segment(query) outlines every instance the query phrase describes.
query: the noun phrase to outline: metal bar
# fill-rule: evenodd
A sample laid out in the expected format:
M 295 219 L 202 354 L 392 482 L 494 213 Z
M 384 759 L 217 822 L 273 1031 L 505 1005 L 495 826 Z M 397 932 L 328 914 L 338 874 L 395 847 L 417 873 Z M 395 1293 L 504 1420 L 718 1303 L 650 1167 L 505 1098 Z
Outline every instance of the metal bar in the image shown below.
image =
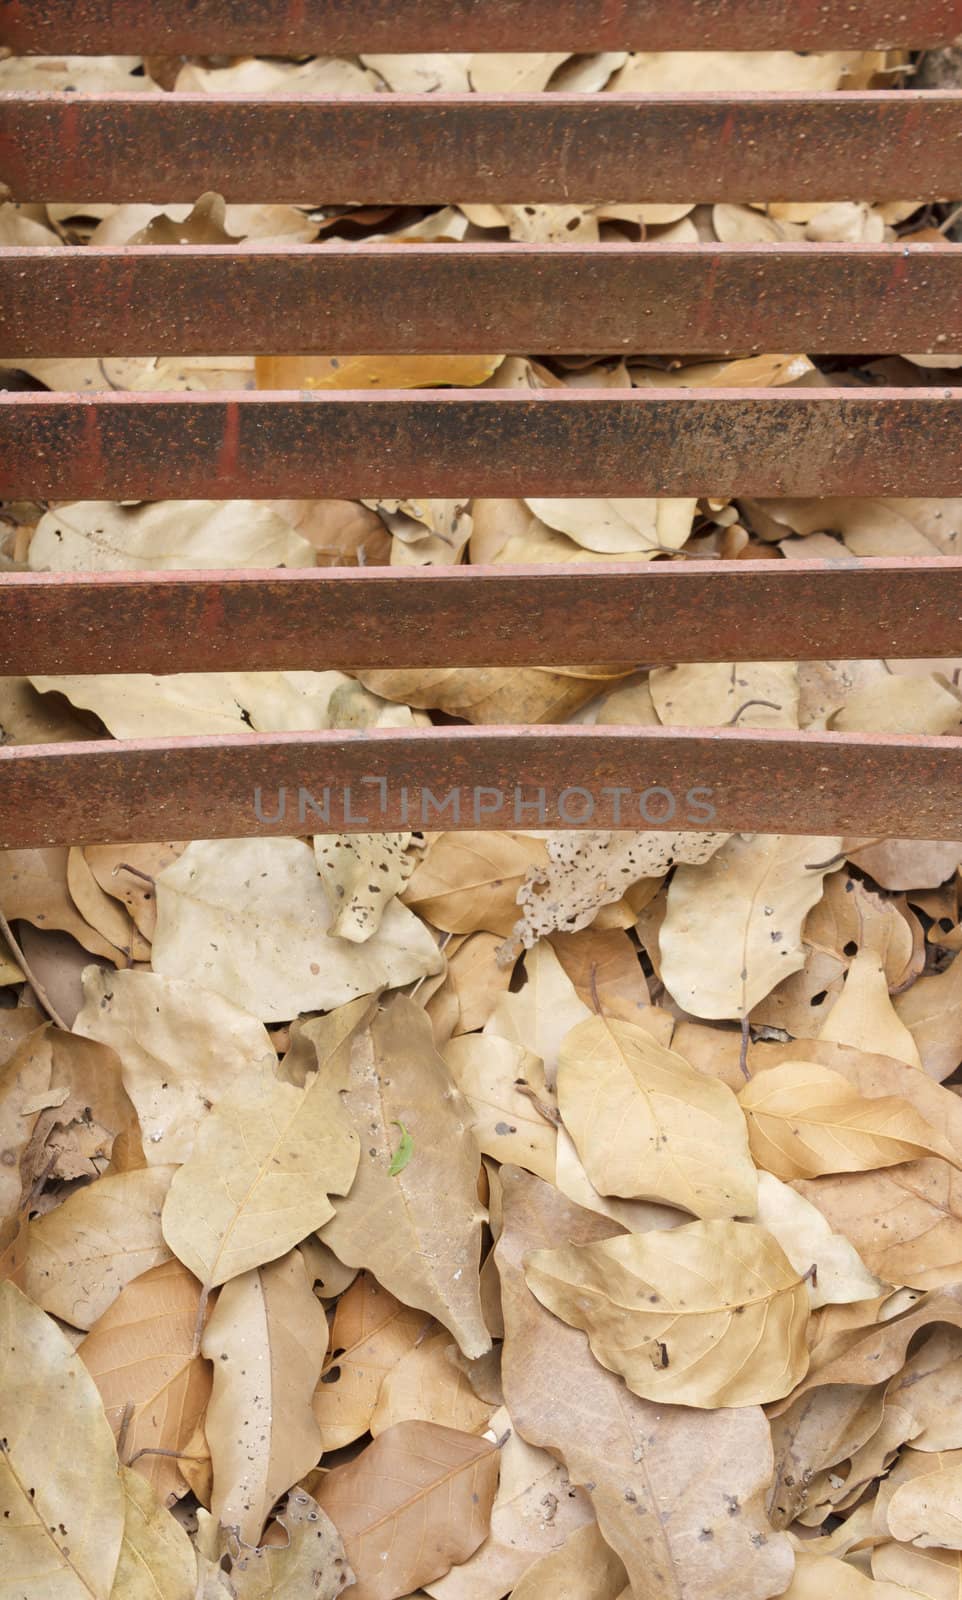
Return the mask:
M 928 200 L 957 197 L 962 169 L 962 92 L 865 91 L 840 93 L 655 96 L 549 94 L 537 98 L 385 95 L 270 99 L 177 94 L 163 96 L 9 93 L 0 108 L 0 179 L 15 201 L 189 201 L 212 188 L 230 200 L 344 203 L 547 202 L 765 200 Z
M 0 40 L 17 54 L 242 54 L 264 55 L 353 54 L 360 52 L 529 51 L 551 47 L 572 52 L 632 50 L 848 50 L 896 47 L 929 48 L 948 43 L 962 30 L 962 9 L 957 0 L 871 0 L 859 5 L 843 0 L 676 0 L 670 8 L 656 0 L 431 0 L 350 0 L 304 0 L 279 6 L 275 0 L 195 0 L 189 5 L 162 4 L 160 0 L 43 0 L 5 0 L 0 6 Z
M 0 394 L 0 498 L 103 499 L 431 496 L 718 496 L 735 493 L 773 496 L 962 495 L 962 389 L 878 389 L 869 390 L 617 390 L 351 392 L 206 394 L 106 393 L 70 397 L 51 393 Z
M 220 246 L 52 248 L 0 247 L 0 353 L 5 360 L 26 356 L 297 353 L 370 354 L 502 351 L 512 353 L 725 353 L 789 348 L 815 354 L 962 351 L 962 246 L 885 244 L 642 245 L 611 243 L 589 245 L 471 244 L 443 250 L 436 245 L 263 246 L 237 251 Z
M 962 740 L 943 737 L 823 734 L 765 731 L 558 727 L 518 729 L 453 727 L 429 730 L 254 734 L 238 738 L 189 738 L 0 748 L 0 847 L 14 847 L 342 831 L 392 831 L 403 828 L 658 827 L 933 838 L 962 838 Z
M 538 666 L 550 662 L 626 665 L 743 660 L 822 660 L 835 656 L 841 638 L 852 658 L 951 657 L 962 654 L 962 558 L 825 561 L 680 562 L 540 568 L 315 569 L 258 571 L 70 574 L 11 573 L 0 576 L 0 674 L 152 673 L 453 666 Z

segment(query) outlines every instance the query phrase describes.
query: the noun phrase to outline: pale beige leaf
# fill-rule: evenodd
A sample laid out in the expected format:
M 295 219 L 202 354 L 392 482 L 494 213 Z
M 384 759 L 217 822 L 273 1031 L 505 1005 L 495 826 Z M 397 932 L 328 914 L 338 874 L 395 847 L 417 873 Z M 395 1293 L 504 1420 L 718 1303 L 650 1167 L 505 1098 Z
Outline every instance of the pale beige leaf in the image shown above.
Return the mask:
M 647 1232 L 654 1228 L 665 1229 L 681 1225 L 690 1219 L 685 1211 L 648 1201 L 602 1196 L 592 1184 L 570 1136 L 562 1124 L 558 1132 L 554 1183 L 560 1194 L 577 1206 L 612 1220 L 629 1232 Z
M 286 1021 L 304 1011 L 330 1010 L 385 986 L 399 986 L 440 970 L 444 963 L 426 927 L 405 907 L 393 900 L 387 908 L 379 931 L 361 947 L 326 937 L 332 919 L 309 846 L 295 839 L 261 838 L 194 842 L 157 880 L 158 921 L 153 947 L 153 968 L 162 975 L 200 982 L 266 1021 Z
M 153 1490 L 136 1471 L 120 1468 L 125 1503 L 123 1536 L 111 1600 L 187 1600 L 193 1594 L 198 1578 L 198 1562 L 193 1546 L 180 1524 L 156 1497 Z
M 286 1543 L 240 1550 L 231 1567 L 230 1582 L 235 1600 L 316 1600 L 334 1600 L 354 1579 L 339 1533 L 330 1519 L 313 1498 L 302 1489 L 294 1489 L 288 1497 L 285 1509 L 278 1514 L 277 1522 L 286 1535 Z
M 0 1577 L 0 1594 L 7 1600 L 22 1600 L 25 1594 L 45 1600 L 109 1600 L 121 1545 L 124 1522 L 124 1499 L 112 1437 L 94 1383 L 56 1325 L 10 1283 L 0 1284 L 0 1347 L 3 1351 L 3 1439 L 0 1451 L 0 1518 L 3 1528 L 4 1559 Z
M 476 1195 L 481 1154 L 470 1131 L 471 1107 L 455 1086 L 434 1046 L 429 1019 L 413 999 L 398 997 L 359 1034 L 352 1050 L 348 1077 L 337 1080 L 341 1102 L 360 1137 L 361 1155 L 354 1184 L 322 1231 L 322 1238 L 346 1264 L 369 1269 L 388 1290 L 438 1319 L 453 1334 L 466 1356 L 480 1356 L 491 1344 L 481 1311 L 478 1272 L 483 1214 Z M 389 1169 L 399 1141 L 399 1122 L 413 1142 L 410 1159 L 393 1177 Z M 302 1031 L 313 1039 L 319 1024 L 307 1023 Z M 320 1073 L 333 1085 L 332 1073 Z
M 955 1452 L 946 1458 L 935 1452 L 930 1458 L 932 1467 L 898 1486 L 888 1505 L 887 1512 L 888 1528 L 894 1538 L 902 1543 L 912 1543 L 922 1548 L 935 1547 L 962 1551 L 962 1462 L 954 1458 Z
M 276 1499 L 315 1466 L 321 1454 L 321 1435 L 311 1409 L 311 1399 L 322 1368 L 328 1333 L 323 1309 L 312 1292 L 301 1256 L 297 1250 L 233 1280 L 222 1289 L 203 1336 L 202 1352 L 213 1364 L 213 1388 L 205 1425 L 213 1463 L 214 1487 L 211 1509 L 223 1528 L 233 1529 L 245 1544 L 258 1545 L 267 1516 Z
M 422 709 L 435 709 L 459 716 L 474 724 L 535 724 L 564 721 L 614 679 L 624 676 L 624 669 L 586 666 L 575 668 L 471 668 L 361 671 L 357 675 L 362 685 L 384 698 Z M 429 826 L 435 813 L 433 807 L 419 822 Z
M 473 1112 L 472 1131 L 482 1153 L 499 1160 L 524 1167 L 549 1181 L 554 1181 L 557 1143 L 556 1110 L 553 1096 L 546 1086 L 542 1061 L 522 1046 L 495 1034 L 465 1034 L 449 1041 L 442 1053 L 451 1076 L 468 1101 Z
M 773 1533 L 763 1508 L 772 1469 L 770 1432 L 759 1409 L 699 1411 L 684 1407 L 653 1405 L 637 1397 L 592 1358 L 585 1336 L 542 1309 L 523 1282 L 522 1262 L 528 1253 L 563 1238 L 579 1244 L 609 1238 L 618 1226 L 568 1203 L 550 1186 L 517 1169 L 504 1168 L 501 1175 L 504 1188 L 504 1227 L 497 1246 L 506 1331 L 502 1366 L 506 1400 L 517 1427 L 531 1444 L 544 1447 L 564 1458 L 573 1482 L 589 1489 L 604 1538 L 624 1562 L 639 1600 L 766 1600 L 789 1583 L 793 1557 L 786 1537 Z M 566 1382 L 559 1386 L 553 1374 L 564 1371 Z
M 752 1154 L 759 1165 L 783 1180 L 820 1177 L 832 1173 L 875 1170 L 934 1154 L 958 1162 L 951 1143 L 907 1101 L 895 1096 L 872 1098 L 859 1094 L 840 1073 L 806 1060 L 786 1061 L 759 1074 L 746 1085 L 739 1098 L 747 1119 Z
M 411 878 L 403 895 L 405 904 L 435 926 L 447 932 L 464 933 L 485 930 L 507 936 L 517 919 L 516 894 L 532 866 L 539 866 L 547 859 L 543 842 L 537 839 L 509 833 L 442 833 L 430 847 Z
M 773 1237 L 754 1224 L 706 1220 L 674 1229 L 532 1252 L 525 1260 L 525 1278 L 533 1293 L 557 1316 L 587 1333 L 592 1352 L 606 1368 L 621 1375 L 634 1393 L 651 1400 L 708 1408 L 756 1404 L 782 1398 L 800 1381 L 809 1367 L 805 1336 L 809 1307 L 805 1284 Z
M 513 1041 L 543 1061 L 547 1085 L 554 1090 L 561 1043 L 571 1028 L 590 1017 L 591 1013 L 580 997 L 547 941 L 539 941 L 524 957 L 525 983 L 519 991 L 505 993 L 500 998 L 483 1030 L 484 1036 L 493 1035 Z
M 621 499 L 529 499 L 525 502 L 542 522 L 573 539 L 584 548 L 598 553 L 635 554 L 641 552 L 652 558 L 661 552 L 679 550 L 689 538 L 697 502 L 693 500 Z
M 322 1022 L 319 1035 L 321 1068 L 300 1089 L 266 1074 L 240 1079 L 201 1124 L 191 1157 L 175 1174 L 163 1214 L 164 1237 L 172 1250 L 205 1286 L 215 1286 L 282 1255 L 333 1215 L 329 1192 L 344 1193 L 354 1180 L 360 1142 L 338 1098 L 333 1074 L 323 1069 L 349 1046 L 351 1034 L 367 1018 L 369 1003 L 361 999 Z
M 51 1043 L 46 1029 L 41 1028 L 28 1034 L 5 1062 L 0 1073 L 0 1221 L 18 1210 L 23 1186 L 20 1164 L 43 1104 L 55 1104 L 62 1090 L 52 1088 L 53 1060 Z
M 906 1591 L 896 1584 L 874 1581 L 846 1562 L 827 1556 L 800 1554 L 796 1561 L 795 1576 L 781 1600 L 850 1600 L 906 1600 Z
M 492 1511 L 489 1535 L 468 1560 L 453 1567 L 446 1576 L 426 1586 L 433 1600 L 498 1600 L 543 1556 L 562 1550 L 569 1534 L 595 1520 L 586 1492 L 573 1487 L 564 1464 L 545 1451 L 528 1444 L 514 1427 L 509 1412 L 502 1406 L 491 1418 L 487 1436 L 497 1439 L 500 1456 L 500 1477 Z
M 919 1427 L 912 1440 L 913 1450 L 926 1452 L 962 1449 L 962 1332 L 957 1328 L 935 1326 L 911 1353 L 901 1371 L 888 1385 L 887 1397 L 892 1403 L 908 1410 Z
M 84 972 L 84 1005 L 73 1026 L 77 1033 L 112 1046 L 120 1058 L 124 1085 L 136 1108 L 140 1122 L 146 1159 L 150 1164 L 183 1163 L 190 1155 L 199 1123 L 240 1078 L 261 1076 L 276 1064 L 276 1053 L 265 1026 L 248 1012 L 213 991 L 184 980 L 166 978 L 157 973 L 123 970 L 108 974 L 93 966 Z
M 408 853 L 411 833 L 394 834 L 363 834 L 317 835 L 313 841 L 316 865 L 334 916 L 328 937 L 340 937 L 354 943 L 364 943 L 377 932 L 388 904 L 397 895 L 415 867 L 415 858 Z
M 205 1411 L 211 1388 L 210 1367 L 192 1351 L 200 1306 L 200 1284 L 179 1261 L 172 1260 L 155 1267 L 128 1283 L 78 1346 L 78 1354 L 96 1383 L 115 1438 L 124 1430 L 124 1456 L 162 1499 L 185 1491 L 175 1454 L 186 1450 L 194 1430 Z
M 530 1568 L 512 1593 L 511 1600 L 615 1600 L 622 1594 L 626 1575 L 624 1565 L 603 1539 L 596 1524 L 588 1524 L 572 1533 L 560 1549 L 542 1557 Z
M 170 1251 L 161 1231 L 161 1214 L 175 1168 L 167 1166 L 146 1168 L 104 1176 L 70 1194 L 63 1203 L 30 1223 L 23 1288 L 38 1305 L 76 1327 L 90 1329 L 132 1279 L 170 1258 Z
M 841 994 L 819 1030 L 818 1038 L 850 1045 L 860 1050 L 890 1056 L 916 1068 L 922 1065 L 912 1034 L 893 1008 L 882 963 L 876 953 L 861 949 L 850 965 Z
M 757 1184 L 744 1125 L 735 1097 L 725 1083 L 698 1072 L 681 1056 L 657 1043 L 650 1033 L 633 1023 L 595 1016 L 571 1029 L 561 1045 L 557 1093 L 562 1116 L 592 1183 L 601 1194 L 653 1200 L 685 1209 L 702 1218 L 752 1216 L 757 1204 Z
M 441 1330 L 414 1347 L 385 1375 L 370 1423 L 370 1432 L 376 1437 L 397 1422 L 416 1420 L 428 1421 L 468 1433 L 480 1433 L 485 1429 L 495 1408 L 479 1399 L 454 1359 L 457 1349 L 446 1330 Z
M 290 523 L 260 502 L 247 500 L 213 501 L 170 500 L 134 505 L 87 501 L 56 506 L 41 517 L 31 541 L 28 563 L 33 571 L 83 572 L 117 570 L 223 568 L 229 556 L 229 566 L 259 568 L 313 566 L 315 554 L 310 544 L 296 533 Z
M 340 1449 L 365 1433 L 369 1428 L 381 1388 L 388 1374 L 405 1355 L 416 1348 L 435 1326 L 425 1313 L 402 1304 L 367 1273 L 362 1273 L 338 1300 L 331 1329 L 330 1349 L 311 1403 L 325 1452 Z
M 871 1384 L 883 1382 L 901 1369 L 909 1346 L 916 1333 L 936 1322 L 944 1322 L 962 1328 L 962 1287 L 957 1285 L 918 1296 L 907 1292 L 905 1305 L 894 1296 L 895 1310 L 889 1316 L 886 1303 L 882 1302 L 883 1320 L 872 1320 L 873 1302 L 864 1302 L 856 1306 L 828 1307 L 817 1315 L 821 1318 L 840 1312 L 869 1318 L 840 1329 L 835 1337 L 826 1339 L 823 1346 L 813 1342 L 813 1360 L 808 1374 L 799 1386 L 798 1395 L 825 1384 Z
M 893 1541 L 877 1547 L 872 1554 L 873 1577 L 890 1585 L 902 1585 L 898 1600 L 904 1600 L 904 1589 L 927 1600 L 959 1600 L 962 1595 L 962 1553 L 954 1550 L 922 1549 L 897 1544 Z
M 813 1310 L 828 1303 L 845 1303 L 872 1298 L 883 1292 L 884 1284 L 867 1269 L 849 1240 L 833 1230 L 821 1212 L 801 1194 L 766 1171 L 758 1173 L 758 1205 L 755 1220 L 775 1238 L 798 1273 L 805 1274 L 816 1268 L 808 1283 L 810 1299 Z
M 911 1033 L 923 1067 L 928 1074 L 939 1081 L 949 1077 L 962 1060 L 962 961 L 957 956 L 943 972 L 924 974 L 902 994 L 897 995 L 893 1002 L 898 1019 Z
M 662 723 L 668 726 L 728 726 L 798 728 L 798 667 L 792 662 L 735 662 L 725 663 L 686 664 L 653 669 L 649 676 L 649 685 L 653 703 Z
M 929 1290 L 958 1282 L 962 1247 L 962 1176 L 957 1169 L 937 1157 L 878 1171 L 798 1181 L 798 1190 L 822 1212 L 834 1230 L 848 1237 L 870 1270 L 888 1282 Z
M 351 1600 L 395 1600 L 421 1584 L 433 1581 L 473 1553 L 486 1535 L 498 1477 L 499 1453 L 490 1441 L 423 1421 L 399 1423 L 375 1439 L 352 1463 L 334 1468 L 319 1485 L 318 1500 L 339 1530 L 357 1585 Z
M 590 927 L 573 933 L 553 933 L 549 942 L 582 1001 L 597 1014 L 643 1024 L 645 1013 L 650 1006 L 650 995 L 637 950 L 627 933 L 620 929 L 603 930 Z
M 774 1527 L 786 1528 L 805 1513 L 827 1471 L 852 1458 L 862 1445 L 877 1435 L 885 1408 L 885 1395 L 882 1389 L 837 1385 L 810 1391 L 772 1420 L 772 1437 L 776 1463 L 767 1507 Z
M 334 696 L 351 682 L 342 673 L 332 672 L 181 673 L 158 676 L 139 674 L 37 676 L 31 680 L 39 691 L 65 694 L 73 705 L 93 711 L 117 738 L 233 734 L 251 730 L 274 731 L 327 728 L 332 725 Z M 292 834 L 300 826 L 307 832 L 311 813 L 307 798 L 292 792 L 251 793 L 251 811 L 256 820 L 290 816 Z
M 820 896 L 826 864 L 838 853 L 839 838 L 740 834 L 730 839 L 703 867 L 678 866 L 668 888 L 667 913 L 660 932 L 661 976 L 675 1002 L 699 1018 L 737 1018 L 747 1015 L 782 979 L 802 966 L 804 959 L 801 937 L 803 919 Z

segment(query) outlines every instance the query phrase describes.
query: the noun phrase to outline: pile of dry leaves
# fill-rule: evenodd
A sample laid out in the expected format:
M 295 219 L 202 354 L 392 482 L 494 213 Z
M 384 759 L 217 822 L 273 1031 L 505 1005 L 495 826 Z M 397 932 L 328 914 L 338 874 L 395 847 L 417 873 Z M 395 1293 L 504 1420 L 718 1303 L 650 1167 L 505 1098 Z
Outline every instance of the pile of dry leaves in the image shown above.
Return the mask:
M 202 841 L 0 853 L 0 1592 L 19 1600 L 425 1600 L 767 1600 L 957 1600 L 962 1590 L 962 924 L 959 843 L 662 833 L 448 834 Z M 962 535 L 962 501 L 453 501 L 8 504 L 0 528 L 0 564 L 38 570 L 523 562 L 954 554 Z M 427 724 L 435 714 L 476 723 L 586 722 L 959 733 L 962 661 L 930 661 L 909 661 L 689 665 L 613 677 L 609 668 L 255 673 L 0 680 L 0 738 L 17 742 Z M 211 194 L 191 206 L 0 206 L 0 243 L 84 248 L 87 243 L 390 239 L 878 240 L 943 237 L 951 208 L 902 205 L 344 208 L 230 205 Z M 904 55 L 609 55 L 214 62 L 0 61 L 0 87 L 261 92 L 821 89 L 893 82 Z M 58 389 L 421 386 L 825 385 L 951 381 L 962 356 L 816 361 L 793 350 L 721 362 L 478 357 L 18 361 L 16 382 Z

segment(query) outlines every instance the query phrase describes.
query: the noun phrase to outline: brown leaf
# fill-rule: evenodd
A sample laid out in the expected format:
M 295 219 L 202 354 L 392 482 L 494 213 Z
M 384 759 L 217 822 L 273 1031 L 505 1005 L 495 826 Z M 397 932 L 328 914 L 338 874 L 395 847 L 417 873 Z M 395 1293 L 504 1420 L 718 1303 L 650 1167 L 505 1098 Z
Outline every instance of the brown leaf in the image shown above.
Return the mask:
M 944 1322 L 962 1328 L 962 1285 L 929 1292 L 903 1312 L 875 1325 L 856 1327 L 847 1333 L 841 1333 L 821 1360 L 813 1349 L 813 1362 L 806 1377 L 799 1386 L 793 1399 L 813 1388 L 826 1384 L 846 1384 L 869 1385 L 883 1382 L 902 1368 L 909 1344 L 918 1331 L 935 1322 Z
M 412 875 L 401 897 L 407 906 L 436 927 L 448 932 L 463 934 L 485 930 L 507 937 L 518 919 L 517 892 L 531 868 L 547 860 L 543 841 L 525 835 L 495 832 L 440 833 Z
M 440 1330 L 414 1346 L 385 1374 L 370 1423 L 370 1431 L 376 1437 L 398 1422 L 413 1420 L 427 1421 L 468 1433 L 479 1433 L 485 1429 L 495 1408 L 478 1398 L 465 1375 L 453 1359 L 457 1349 L 446 1330 Z
M 312 1403 L 325 1452 L 337 1450 L 368 1431 L 383 1381 L 394 1366 L 435 1326 L 425 1313 L 402 1304 L 367 1273 L 362 1273 L 338 1300 L 331 1331 L 330 1347 Z
M 156 1452 L 186 1452 L 192 1434 L 206 1408 L 212 1386 L 209 1364 L 192 1353 L 201 1294 L 200 1284 L 179 1261 L 167 1261 L 132 1280 L 92 1327 L 77 1351 L 98 1387 L 116 1439 L 123 1432 L 123 1457 L 150 1484 L 161 1499 L 184 1493 L 184 1483 L 175 1456 Z
M 476 1196 L 480 1153 L 470 1132 L 471 1111 L 434 1048 L 429 1020 L 414 1000 L 398 995 L 355 1040 L 340 1099 L 360 1138 L 361 1156 L 354 1184 L 322 1231 L 322 1239 L 349 1265 L 368 1268 L 386 1288 L 444 1323 L 468 1356 L 482 1355 L 492 1343 L 481 1313 L 478 1273 L 483 1215 Z M 394 1176 L 389 1172 L 398 1141 L 398 1122 L 412 1139 L 412 1157 Z M 302 1032 L 313 1039 L 320 1024 L 307 1023 Z
M 848 1238 L 868 1268 L 886 1282 L 933 1290 L 959 1281 L 962 1258 L 962 1176 L 957 1169 L 936 1157 L 865 1174 L 848 1174 L 797 1183 L 798 1192 L 818 1208 L 834 1230 Z
M 769 1430 L 762 1413 L 754 1408 L 705 1412 L 653 1405 L 631 1394 L 591 1356 L 585 1336 L 545 1312 L 524 1284 L 521 1262 L 530 1251 L 565 1238 L 579 1244 L 612 1237 L 618 1226 L 563 1200 L 553 1188 L 518 1170 L 503 1168 L 504 1225 L 496 1253 L 502 1284 L 506 1334 L 502 1366 L 506 1400 L 517 1427 L 528 1441 L 563 1457 L 574 1483 L 588 1487 L 605 1540 L 625 1562 L 636 1600 L 718 1600 L 737 1572 L 741 1600 L 765 1600 L 789 1582 L 793 1555 L 785 1537 L 773 1534 L 762 1507 L 772 1468 Z M 553 1375 L 566 1374 L 560 1387 Z
M 340 1532 L 357 1584 L 352 1600 L 395 1600 L 421 1584 L 431 1582 L 471 1555 L 486 1535 L 498 1478 L 499 1453 L 490 1441 L 426 1422 L 401 1422 L 380 1435 L 354 1462 L 333 1469 L 321 1483 L 317 1498 Z

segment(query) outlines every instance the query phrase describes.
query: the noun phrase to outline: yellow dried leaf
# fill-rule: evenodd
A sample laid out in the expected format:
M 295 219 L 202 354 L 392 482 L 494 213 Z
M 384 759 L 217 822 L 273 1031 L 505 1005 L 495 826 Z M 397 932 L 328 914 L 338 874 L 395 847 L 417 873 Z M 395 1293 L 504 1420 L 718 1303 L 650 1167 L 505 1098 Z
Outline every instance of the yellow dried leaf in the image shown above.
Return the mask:
M 345 390 L 379 388 L 387 390 L 441 386 L 472 387 L 481 384 L 495 372 L 504 359 L 503 355 L 416 355 L 382 356 L 347 355 L 335 357 L 315 356 L 258 356 L 256 363 L 257 386 L 262 389 L 283 390 Z
M 557 1316 L 587 1333 L 593 1354 L 609 1370 L 620 1374 L 633 1392 L 647 1399 L 702 1408 L 759 1404 L 784 1397 L 804 1376 L 809 1365 L 805 1334 L 810 1309 L 805 1284 L 773 1237 L 755 1224 L 720 1221 L 695 1222 L 669 1231 L 627 1235 L 590 1244 L 534 1251 L 525 1261 L 525 1279 L 539 1300 Z
M 562 1041 L 557 1079 L 560 1112 L 593 1184 L 600 1194 L 653 1200 L 685 1209 L 702 1218 L 752 1216 L 757 1205 L 757 1185 L 744 1125 L 734 1094 L 724 1083 L 697 1071 L 681 1056 L 659 1044 L 648 1031 L 634 1023 L 594 1016 L 572 1029 Z
M 198 1575 L 197 1557 L 190 1540 L 180 1524 L 157 1498 L 148 1483 L 135 1471 L 120 1468 L 125 1504 L 123 1536 L 111 1600 L 184 1600 L 193 1595 Z

